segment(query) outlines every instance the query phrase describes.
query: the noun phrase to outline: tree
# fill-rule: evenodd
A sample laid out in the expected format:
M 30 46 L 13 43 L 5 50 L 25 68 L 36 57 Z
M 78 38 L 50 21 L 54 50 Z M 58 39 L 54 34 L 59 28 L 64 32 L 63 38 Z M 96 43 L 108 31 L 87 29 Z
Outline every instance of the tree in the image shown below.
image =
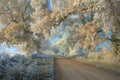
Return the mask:
M 0 38 L 1 38 L 0 42 L 6 42 L 9 44 L 16 45 L 16 44 L 20 45 L 24 45 L 23 50 L 27 50 L 32 52 L 36 51 L 40 52 L 41 42 L 45 40 L 49 39 L 52 27 L 53 28 L 58 27 L 62 24 L 64 26 L 69 23 L 69 25 L 73 27 L 73 31 L 71 31 L 71 35 L 67 40 L 68 44 L 70 44 L 72 48 L 76 45 L 75 44 L 79 43 L 78 47 L 82 47 L 82 48 L 87 50 L 94 51 L 95 47 L 97 46 L 99 42 L 102 42 L 106 40 L 112 40 L 110 39 L 109 38 L 109 32 L 112 31 L 113 33 L 113 44 L 115 44 L 115 46 L 119 46 L 116 43 L 116 39 L 118 44 L 119 43 L 118 36 L 114 36 L 114 34 L 119 34 L 119 17 L 118 19 L 119 14 L 119 10 L 117 10 L 119 3 L 116 3 L 119 1 L 107 0 L 50 0 L 51 5 L 54 11 L 50 11 L 47 6 L 48 0 L 35 0 L 37 1 L 31 0 L 0 0 L 0 17 L 1 23 L 4 27 L 0 30 Z M 72 15 L 78 15 L 79 19 L 82 23 L 80 24 L 75 24 L 74 26 L 74 20 L 72 21 L 69 17 Z M 115 20 L 117 17 L 117 20 L 115 22 L 110 18 L 110 14 L 112 14 L 112 16 Z M 103 36 L 99 35 L 102 33 L 106 34 Z M 114 24 L 115 28 L 112 26 Z M 118 48 L 120 47 L 116 47 L 116 49 Z M 116 52 L 119 53 L 119 52 L 120 51 Z
M 65 26 L 64 21 L 66 20 L 70 21 L 69 16 L 75 14 L 79 15 L 79 18 L 82 23 L 82 25 L 75 25 L 74 30 L 75 32 L 69 37 L 67 42 L 71 44 L 72 47 L 74 47 L 74 44 L 79 43 L 79 46 L 83 48 L 83 49 L 87 49 L 91 51 L 95 50 L 95 48 L 98 44 L 100 42 L 104 42 L 106 40 L 112 40 L 110 39 L 109 38 L 109 32 L 112 31 L 112 25 L 108 23 L 112 23 L 109 20 L 110 15 L 109 14 L 111 7 L 110 10 L 106 4 L 110 1 L 102 0 L 69 0 L 51 0 L 51 5 L 53 9 L 53 12 L 47 11 L 48 14 L 47 15 L 45 14 L 43 18 L 36 18 L 40 21 L 35 21 L 39 23 L 37 24 L 41 24 L 43 25 L 39 25 L 33 28 L 34 32 L 39 33 L 40 33 L 44 30 L 43 29 L 45 30 L 45 34 L 47 33 L 49 36 L 50 32 L 49 32 L 53 25 L 54 26 L 59 26 L 63 21 L 63 26 Z M 38 12 L 43 11 L 42 13 L 45 13 L 46 11 L 46 7 L 39 9 L 38 8 L 36 12 L 35 11 L 36 15 Z M 104 33 L 105 33 L 105 36 L 102 36 L 99 34 Z M 39 0 L 40 3 L 41 0 Z M 73 41 L 77 40 L 76 41 L 76 42 Z M 48 1 L 44 2 L 45 3 Z M 40 17 L 40 14 L 39 15 Z
M 32 12 L 33 10 L 30 4 L 30 1 L 28 0 L 0 0 L 0 25 L 1 23 L 4 27 L 1 29 L 0 30 L 0 41 L 1 43 L 5 42 L 9 45 L 22 45 L 18 48 L 22 48 L 22 50 L 27 52 L 27 53 L 31 52 L 38 51 L 38 49 L 40 46 L 40 39 L 38 40 L 34 38 L 34 34 L 33 33 L 30 29 L 31 25 L 30 27 L 30 22 L 34 21 L 33 20 L 31 17 Z
M 45 38 L 46 40 L 49 36 L 50 31 L 49 33 L 49 31 L 51 27 L 50 24 L 51 24 L 50 13 L 51 13 L 49 9 L 48 11 L 47 2 L 49 0 L 36 0 L 38 1 L 31 0 L 31 5 L 33 9 L 34 7 L 34 11 L 35 10 L 31 16 L 34 20 L 33 24 L 32 22 L 31 25 L 31 31 L 36 33 L 39 34 L 43 35 Z
M 120 1 L 118 0 L 115 1 L 113 0 L 109 1 L 110 2 L 106 1 L 106 4 L 109 9 L 110 7 L 109 14 L 111 16 L 109 20 L 110 20 L 111 26 L 113 26 L 112 29 L 112 34 L 113 32 L 112 36 L 113 50 L 113 51 L 115 54 L 115 55 L 119 56 L 119 61 L 120 59 L 120 17 L 119 19 L 120 15 L 119 16 L 120 12 L 120 9 L 119 4 L 120 6 Z

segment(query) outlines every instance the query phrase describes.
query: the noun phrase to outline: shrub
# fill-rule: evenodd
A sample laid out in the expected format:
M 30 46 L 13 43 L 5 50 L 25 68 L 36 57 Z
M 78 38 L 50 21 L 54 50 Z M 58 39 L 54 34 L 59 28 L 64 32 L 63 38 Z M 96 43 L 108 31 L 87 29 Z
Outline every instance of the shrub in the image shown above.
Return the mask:
M 53 80 L 53 58 L 51 57 L 52 58 L 47 58 L 47 56 L 44 60 L 44 61 L 41 59 L 33 59 L 30 57 L 26 57 L 22 55 L 18 55 L 18 54 L 11 57 L 8 53 L 0 53 L 0 80 Z

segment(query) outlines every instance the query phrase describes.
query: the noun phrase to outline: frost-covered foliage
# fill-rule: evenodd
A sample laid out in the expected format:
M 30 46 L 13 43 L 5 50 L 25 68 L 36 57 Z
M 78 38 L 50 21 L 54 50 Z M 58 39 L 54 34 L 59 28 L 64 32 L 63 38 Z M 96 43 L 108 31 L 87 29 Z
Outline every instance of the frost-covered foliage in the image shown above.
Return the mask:
M 72 54 L 77 53 L 78 49 L 81 48 L 84 50 L 92 52 L 93 50 L 94 52 L 99 43 L 102 43 L 109 40 L 109 41 L 113 43 L 113 47 L 114 53 L 115 54 L 120 57 L 120 38 L 119 34 L 120 30 L 119 26 L 120 21 L 118 16 L 119 16 L 120 9 L 119 8 L 120 1 L 116 0 L 73 0 L 63 0 L 65 1 L 57 0 L 51 0 L 53 8 L 53 12 L 52 14 L 56 12 L 59 15 L 55 15 L 56 19 L 61 17 L 57 17 L 59 16 L 65 16 L 61 24 L 65 27 L 69 26 L 67 25 L 72 26 L 73 31 L 69 32 L 65 31 L 63 32 L 71 33 L 69 37 L 68 35 L 69 38 L 67 38 L 65 45 L 70 45 L 66 48 L 69 48 L 69 52 L 66 53 L 68 54 Z M 73 19 L 73 20 L 70 18 L 73 14 L 77 16 L 78 17 Z M 64 49 L 67 47 L 65 46 L 61 47 Z M 61 32 L 57 32 L 58 36 L 59 34 Z M 60 43 L 64 43 L 65 39 L 63 42 Z M 56 3 L 56 4 L 54 3 L 55 1 Z M 56 32 L 55 35 L 56 37 Z M 67 19 L 67 23 L 66 21 Z M 59 23 L 59 20 L 58 21 Z M 78 22 L 80 23 L 77 23 Z M 111 36 L 113 37 L 110 37 Z M 109 57 L 109 54 L 108 55 Z
M 55 36 L 61 34 L 61 30 L 57 31 L 58 27 L 62 27 L 66 28 L 68 26 L 72 27 L 70 28 L 72 29 L 64 29 L 68 31 L 65 32 L 67 38 L 66 40 L 66 44 L 70 46 L 71 48 L 75 48 L 74 47 L 79 49 L 79 47 L 85 50 L 94 51 L 99 42 L 103 42 L 107 40 L 111 40 L 113 43 L 115 49 L 114 50 L 115 54 L 119 55 L 120 49 L 119 50 L 120 43 L 120 36 L 118 36 L 120 31 L 119 24 L 120 23 L 119 14 L 120 10 L 119 5 L 120 4 L 119 0 L 49 0 L 50 2 L 50 6 L 52 7 L 52 11 L 48 9 L 48 0 L 0 0 L 0 24 L 4 27 L 0 29 L 0 43 L 6 42 L 11 45 L 20 45 L 23 51 L 26 51 L 26 53 L 32 53 L 36 51 L 40 53 L 43 50 L 40 50 L 43 45 L 42 44 L 43 41 L 48 40 L 51 36 Z M 66 51 L 64 47 L 63 50 L 68 54 L 69 48 L 68 46 Z M 109 33 L 112 32 L 112 38 L 114 39 L 109 38 Z M 106 36 L 101 36 L 102 33 L 106 34 L 104 35 Z M 55 31 L 53 35 L 52 31 Z M 75 49 L 71 49 L 72 52 Z M 76 18 L 72 18 L 75 17 L 76 15 Z M 64 34 L 63 32 L 62 35 Z
M 112 64 L 110 63 L 114 64 L 112 63 L 116 64 L 120 64 L 120 57 L 118 56 L 117 56 L 110 51 L 105 48 L 103 48 L 102 51 L 98 52 L 90 52 L 87 54 L 85 55 L 87 56 L 85 56 L 87 60 L 91 61 L 100 62 L 107 63 Z
M 0 80 L 53 80 L 53 59 L 50 55 L 48 59 L 48 55 L 45 60 L 44 58 L 44 62 L 43 60 L 39 58 L 37 59 L 33 59 L 30 57 L 26 57 L 22 55 L 17 55 L 19 54 L 12 56 L 8 55 L 10 54 L 4 53 L 0 53 Z

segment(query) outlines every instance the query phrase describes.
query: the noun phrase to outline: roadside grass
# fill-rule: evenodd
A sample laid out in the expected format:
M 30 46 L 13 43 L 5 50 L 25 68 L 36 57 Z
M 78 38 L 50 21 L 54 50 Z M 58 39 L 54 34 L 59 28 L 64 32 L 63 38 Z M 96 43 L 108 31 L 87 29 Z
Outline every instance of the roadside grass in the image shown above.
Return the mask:
M 91 65 L 105 69 L 109 71 L 110 71 L 120 74 L 120 54 L 116 55 L 111 51 L 104 49 L 100 52 L 90 52 L 83 55 L 78 55 L 68 56 L 66 57 L 71 58 L 80 62 Z
M 120 74 L 120 62 L 118 60 L 119 58 L 112 55 L 114 54 L 110 53 L 108 54 L 100 53 L 88 53 L 87 55 L 83 56 L 78 56 L 74 59 L 76 60 L 83 63 L 92 65 L 98 67 L 111 71 L 116 73 Z

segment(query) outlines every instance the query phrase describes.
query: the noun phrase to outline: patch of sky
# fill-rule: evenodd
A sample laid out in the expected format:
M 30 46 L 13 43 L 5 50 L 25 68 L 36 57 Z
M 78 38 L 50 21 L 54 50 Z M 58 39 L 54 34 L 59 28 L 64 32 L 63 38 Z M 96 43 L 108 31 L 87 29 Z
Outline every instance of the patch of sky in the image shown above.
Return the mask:
M 79 19 L 77 22 L 77 25 L 80 25 L 77 27 L 81 27 L 79 26 L 83 24 Z
M 1 45 L 0 43 L 0 51 L 5 50 L 5 47 L 6 43 L 2 43 Z
M 3 27 L 0 23 L 0 29 L 3 28 Z
M 12 54 L 16 53 L 20 53 L 20 51 L 16 49 L 14 49 L 16 48 L 11 45 L 8 47 L 7 47 L 6 43 L 4 43 L 0 45 L 0 52 L 3 52 L 14 53 Z
M 106 37 L 106 36 L 105 32 L 100 32 L 99 35 L 100 36 L 104 37 L 105 39 Z
M 112 44 L 112 42 L 108 40 L 104 42 L 103 43 L 102 48 L 107 47 L 108 50 L 112 50 L 112 46 L 111 48 Z
M 92 20 L 94 16 L 96 11 L 93 11 L 92 14 L 86 17 L 86 22 L 88 22 Z
M 107 37 L 105 32 L 101 32 L 100 31 L 99 36 L 106 38 L 112 39 L 112 33 L 113 32 L 109 31 Z
M 92 18 L 92 17 L 91 15 L 86 18 L 88 21 Z
M 49 40 L 49 41 L 51 44 L 56 42 L 57 41 L 61 39 L 60 37 L 56 36 Z
M 58 26 L 58 30 L 61 31 L 62 35 L 64 33 L 65 27 L 62 25 L 61 24 L 59 28 Z
M 16 49 L 12 46 L 9 47 L 11 48 L 7 48 L 7 51 L 11 53 L 19 53 L 20 51 Z
M 79 17 L 79 15 L 75 14 L 74 14 L 69 17 L 72 19 L 80 18 Z
M 77 52 L 78 52 L 79 55 L 84 55 L 86 52 L 81 48 L 79 48 Z
M 78 24 L 76 25 L 81 25 L 82 23 L 80 19 L 79 20 L 79 15 L 75 13 L 69 16 L 69 18 L 76 21 L 74 23 Z
M 111 39 L 112 39 L 112 31 L 109 31 L 108 34 L 108 38 Z
M 108 40 L 105 41 L 101 43 L 97 43 L 99 44 L 97 45 L 95 51 L 99 51 L 104 48 L 106 47 L 108 50 L 112 50 L 112 42 Z
M 0 53 L 3 49 L 4 51 L 4 46 L 0 45 Z
M 53 11 L 53 9 L 51 5 L 50 0 L 48 0 L 48 4 L 46 5 L 48 5 L 48 9 L 51 11 Z
M 57 55 L 61 55 L 65 53 L 62 52 L 58 52 Z

